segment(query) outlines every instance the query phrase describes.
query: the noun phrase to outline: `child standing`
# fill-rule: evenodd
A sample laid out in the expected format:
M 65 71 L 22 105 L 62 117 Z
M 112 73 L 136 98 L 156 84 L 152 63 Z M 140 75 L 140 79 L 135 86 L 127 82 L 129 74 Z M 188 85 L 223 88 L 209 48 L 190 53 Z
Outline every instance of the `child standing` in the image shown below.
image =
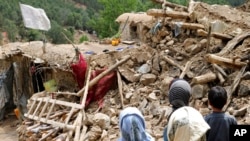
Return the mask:
M 229 115 L 225 114 L 222 110 L 227 101 L 227 93 L 225 89 L 223 87 L 219 86 L 214 86 L 216 87 L 212 87 L 208 93 L 208 101 L 213 111 L 213 112 L 205 117 L 205 120 L 209 125 L 211 129 L 207 132 L 207 141 L 229 141 L 229 131 L 230 125 L 237 125 L 237 122 L 235 118 Z

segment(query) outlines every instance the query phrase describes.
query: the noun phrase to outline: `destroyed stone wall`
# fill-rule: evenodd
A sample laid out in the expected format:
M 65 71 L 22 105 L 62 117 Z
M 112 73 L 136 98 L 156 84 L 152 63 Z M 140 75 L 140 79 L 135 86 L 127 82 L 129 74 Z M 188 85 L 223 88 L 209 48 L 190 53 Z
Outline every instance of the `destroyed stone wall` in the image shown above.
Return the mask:
M 149 9 L 148 14 L 153 16 L 157 19 L 154 24 L 155 29 L 152 34 L 151 29 L 145 29 L 145 34 L 146 42 L 137 47 L 132 46 L 123 47 L 122 50 L 109 51 L 105 53 L 94 55 L 85 55 L 87 59 L 91 60 L 90 66 L 94 69 L 101 68 L 105 66 L 111 67 L 125 56 L 130 55 L 129 59 L 115 69 L 121 75 L 121 79 L 117 89 L 111 90 L 105 95 L 104 106 L 100 111 L 97 111 L 98 105 L 95 101 L 82 113 L 78 111 L 82 107 L 78 107 L 82 96 L 76 96 L 75 90 L 76 86 L 73 77 L 70 77 L 70 71 L 67 64 L 74 58 L 75 53 L 73 48 L 64 46 L 61 48 L 51 47 L 46 54 L 42 54 L 30 53 L 34 58 L 39 57 L 48 62 L 50 68 L 57 67 L 56 71 L 52 71 L 51 78 L 55 78 L 65 89 L 60 89 L 64 92 L 53 93 L 43 92 L 35 94 L 29 100 L 29 109 L 31 112 L 26 114 L 27 119 L 19 126 L 18 131 L 20 140 L 37 140 L 42 139 L 46 140 L 69 139 L 69 140 L 86 139 L 90 141 L 103 140 L 108 140 L 115 141 L 120 136 L 118 123 L 119 113 L 124 107 L 133 106 L 137 107 L 143 114 L 145 118 L 147 131 L 158 141 L 162 141 L 163 130 L 167 122 L 167 117 L 171 110 L 171 106 L 168 101 L 168 87 L 171 80 L 177 77 L 186 79 L 192 85 L 192 97 L 190 101 L 190 105 L 200 111 L 204 116 L 211 112 L 211 110 L 208 105 L 207 91 L 213 86 L 218 85 L 223 86 L 227 91 L 229 96 L 227 105 L 223 109 L 227 113 L 236 117 L 239 124 L 250 124 L 249 95 L 249 68 L 248 64 L 249 56 L 249 38 L 250 34 L 247 29 L 243 28 L 243 24 L 238 24 L 236 27 L 242 30 L 236 34 L 232 31 L 221 32 L 209 31 L 206 24 L 198 21 L 204 17 L 196 16 L 197 20 L 193 20 L 186 7 L 175 5 L 168 6 L 168 2 L 163 9 Z M 214 6 L 204 4 L 207 13 L 215 13 L 207 16 L 214 20 L 219 20 L 231 26 L 235 26 L 235 21 L 233 20 L 222 18 L 223 13 L 216 12 L 213 8 Z M 235 9 L 223 7 L 223 11 L 235 12 Z M 35 118 L 30 114 L 33 112 L 37 113 L 39 117 Z M 45 118 L 54 122 L 48 122 L 44 120 L 40 122 L 41 118 Z M 65 49 L 67 53 L 60 53 L 61 49 Z M 35 105 L 32 110 L 32 103 L 36 101 Z M 50 106 L 45 107 L 47 100 Z M 82 52 L 84 47 L 78 47 Z M 197 9 L 200 13 L 204 10 Z M 203 8 L 198 4 L 198 8 Z

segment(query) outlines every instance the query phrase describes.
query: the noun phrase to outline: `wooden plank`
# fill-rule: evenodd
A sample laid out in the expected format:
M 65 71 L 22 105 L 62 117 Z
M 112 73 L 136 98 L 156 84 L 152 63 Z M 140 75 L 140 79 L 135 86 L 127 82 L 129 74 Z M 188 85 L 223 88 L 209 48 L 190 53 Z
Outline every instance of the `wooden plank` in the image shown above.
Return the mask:
M 42 101 L 39 101 L 39 102 L 33 114 L 31 115 L 35 116 L 42 103 Z
M 147 15 L 158 17 L 169 17 L 177 19 L 185 19 L 189 18 L 189 13 L 185 12 L 171 11 L 166 11 L 162 9 L 150 9 L 146 11 Z
M 240 69 L 241 67 L 246 65 L 246 63 L 244 62 L 242 62 L 238 60 L 236 60 L 229 58 L 222 57 L 214 54 L 207 54 L 205 57 L 206 61 L 211 63 L 213 64 L 217 64 L 221 65 L 225 67 L 231 68 L 235 68 Z
M 46 102 L 47 99 L 49 99 L 49 103 L 54 103 L 55 101 L 57 105 L 60 105 L 69 107 L 73 107 L 73 106 L 78 109 L 82 109 L 83 108 L 82 105 L 75 103 L 73 103 L 65 101 L 58 100 L 49 98 L 43 98 L 45 99 L 39 98 L 38 97 L 37 101 L 42 101 Z
M 76 129 L 75 134 L 74 141 L 79 141 L 80 139 L 80 132 L 82 124 L 83 113 L 80 111 L 78 114 L 76 121 Z
M 36 99 L 33 99 L 33 102 L 27 114 L 29 115 L 31 113 L 35 106 L 36 101 L 37 97 L 36 98 Z
M 121 65 L 130 59 L 132 57 L 129 55 L 125 56 L 124 57 L 124 58 L 109 68 L 100 74 L 90 81 L 88 88 L 90 88 L 94 85 L 102 78 L 109 73 L 115 69 L 119 66 Z M 79 91 L 78 91 L 77 95 L 79 96 L 83 96 L 82 95 L 84 91 L 85 87 L 83 88 Z
M 121 100 L 121 104 L 122 110 L 124 107 L 123 98 L 123 94 L 122 91 L 123 93 L 122 88 L 122 81 L 119 71 L 117 71 L 117 72 L 118 86 L 120 98 Z
M 75 128 L 75 126 L 71 125 L 65 125 L 64 123 L 56 122 L 56 121 L 43 118 L 41 118 L 40 121 L 44 123 L 50 124 L 54 126 L 57 126 L 61 128 L 65 128 L 69 130 L 74 130 Z M 31 115 L 29 115 L 25 114 L 24 116 L 30 119 L 37 120 L 37 122 L 39 117 L 38 116 L 34 116 L 34 117 Z
M 38 119 L 39 121 L 42 116 L 48 105 L 49 101 L 49 99 L 46 99 L 48 100 L 44 100 L 46 101 L 44 106 L 43 107 L 43 108 L 39 115 L 39 119 Z
M 230 87 L 229 91 L 228 92 L 228 97 L 227 102 L 224 106 L 222 110 L 225 111 L 226 111 L 228 107 L 231 102 L 233 93 L 234 93 L 240 82 L 242 77 L 243 76 L 247 66 L 248 65 L 244 66 L 243 66 L 235 78 L 234 81 Z
M 72 107 L 72 108 L 65 121 L 65 125 L 67 125 L 69 121 L 70 120 L 73 113 L 74 113 L 75 107 Z
M 50 108 L 48 113 L 47 114 L 45 122 L 47 119 L 48 119 L 55 105 L 56 101 L 54 100 Z
M 216 55 L 222 56 L 226 54 L 231 52 L 239 42 L 243 41 L 245 39 L 250 36 L 250 32 L 246 32 L 244 33 L 243 33 L 233 38 L 232 40 L 227 43 L 227 45 Z

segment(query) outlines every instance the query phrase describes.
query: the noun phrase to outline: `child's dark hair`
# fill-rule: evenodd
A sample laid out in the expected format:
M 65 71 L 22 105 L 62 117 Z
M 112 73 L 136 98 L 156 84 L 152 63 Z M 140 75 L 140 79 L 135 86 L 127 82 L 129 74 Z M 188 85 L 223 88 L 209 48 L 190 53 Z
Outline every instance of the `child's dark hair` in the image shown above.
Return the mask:
M 223 87 L 219 86 L 214 86 L 216 87 L 213 87 L 209 90 L 208 95 L 208 99 L 211 105 L 215 108 L 222 109 L 225 104 L 226 104 L 227 100 L 227 93 L 225 89 Z

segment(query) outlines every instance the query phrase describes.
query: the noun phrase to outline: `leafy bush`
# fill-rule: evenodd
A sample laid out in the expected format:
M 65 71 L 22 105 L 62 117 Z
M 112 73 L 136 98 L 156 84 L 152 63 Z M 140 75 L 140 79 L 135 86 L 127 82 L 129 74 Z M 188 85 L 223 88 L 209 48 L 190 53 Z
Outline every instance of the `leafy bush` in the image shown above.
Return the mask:
M 80 42 L 81 43 L 85 41 L 88 41 L 89 40 L 87 36 L 85 35 L 81 36 L 79 43 Z

